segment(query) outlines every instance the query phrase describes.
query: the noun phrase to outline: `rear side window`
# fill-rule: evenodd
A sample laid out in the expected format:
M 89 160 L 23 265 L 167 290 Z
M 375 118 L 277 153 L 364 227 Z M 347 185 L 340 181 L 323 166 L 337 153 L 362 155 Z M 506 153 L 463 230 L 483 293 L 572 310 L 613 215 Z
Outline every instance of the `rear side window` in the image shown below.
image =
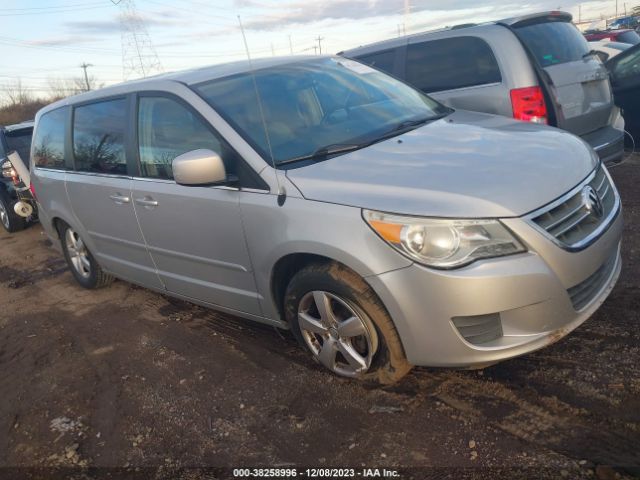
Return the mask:
M 359 61 L 383 71 L 390 73 L 393 73 L 396 56 L 396 49 L 391 49 L 361 56 L 355 58 Z
M 476 37 L 464 36 L 412 44 L 408 46 L 407 55 L 406 77 L 407 81 L 426 93 L 441 91 L 501 82 L 501 73 L 495 57 L 489 45 L 483 40 Z
M 226 142 L 213 133 L 201 119 L 189 109 L 176 101 L 165 97 L 145 97 L 140 97 L 138 119 L 138 137 L 141 173 L 145 177 L 164 179 L 173 179 L 172 166 L 173 159 L 182 154 L 197 149 L 208 149 L 217 153 L 223 158 L 227 172 L 235 172 L 232 150 L 226 146 Z
M 65 128 L 68 116 L 68 112 L 67 108 L 61 108 L 43 114 L 38 122 L 33 140 L 32 153 L 36 167 L 64 170 L 66 169 L 64 154 L 64 150 Z
M 117 99 L 76 107 L 74 111 L 73 132 L 73 146 L 75 165 L 77 171 L 123 175 L 127 173 L 124 139 L 127 122 L 127 107 L 125 99 Z
M 542 67 L 582 60 L 585 54 L 590 51 L 587 41 L 573 24 L 565 22 L 547 22 L 518 27 L 516 31 L 521 41 L 528 47 Z

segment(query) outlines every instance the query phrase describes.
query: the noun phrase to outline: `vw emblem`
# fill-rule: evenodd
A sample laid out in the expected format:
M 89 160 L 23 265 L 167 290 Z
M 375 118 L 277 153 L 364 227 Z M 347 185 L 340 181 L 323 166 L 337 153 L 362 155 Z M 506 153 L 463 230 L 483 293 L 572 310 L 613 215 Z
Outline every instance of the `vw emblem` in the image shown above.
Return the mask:
M 582 203 L 587 211 L 592 215 L 598 219 L 602 218 L 604 212 L 602 203 L 601 199 L 596 191 L 591 186 L 587 185 L 582 190 Z

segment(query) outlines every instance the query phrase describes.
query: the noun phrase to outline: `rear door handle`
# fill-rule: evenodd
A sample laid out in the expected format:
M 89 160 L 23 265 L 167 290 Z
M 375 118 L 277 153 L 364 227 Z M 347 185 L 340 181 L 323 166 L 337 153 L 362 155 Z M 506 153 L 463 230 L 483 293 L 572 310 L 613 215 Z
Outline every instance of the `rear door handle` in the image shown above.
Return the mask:
M 109 198 L 115 202 L 117 204 L 121 205 L 130 203 L 130 197 L 122 195 L 123 194 L 117 193 L 109 196 Z
M 139 198 L 135 199 L 136 203 L 145 207 L 150 208 L 158 206 L 158 201 L 157 201 L 150 197 L 145 197 L 143 198 Z

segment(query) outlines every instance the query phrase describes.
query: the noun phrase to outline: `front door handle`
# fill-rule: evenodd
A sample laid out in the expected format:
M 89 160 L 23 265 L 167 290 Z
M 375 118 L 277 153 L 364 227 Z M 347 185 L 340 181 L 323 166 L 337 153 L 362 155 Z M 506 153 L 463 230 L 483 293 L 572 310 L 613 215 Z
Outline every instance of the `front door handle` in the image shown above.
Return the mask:
M 145 197 L 143 198 L 139 198 L 135 199 L 136 203 L 143 206 L 147 208 L 152 208 L 158 206 L 158 201 L 157 201 L 150 197 Z
M 122 195 L 123 194 L 117 193 L 109 196 L 109 198 L 115 202 L 116 204 L 121 205 L 130 203 L 130 197 Z

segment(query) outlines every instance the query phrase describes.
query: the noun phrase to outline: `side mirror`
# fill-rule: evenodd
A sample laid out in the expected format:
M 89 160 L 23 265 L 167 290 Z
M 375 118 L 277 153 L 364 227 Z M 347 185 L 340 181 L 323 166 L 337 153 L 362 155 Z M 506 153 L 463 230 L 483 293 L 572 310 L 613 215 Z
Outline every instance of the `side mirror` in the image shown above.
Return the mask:
M 172 168 L 175 181 L 179 184 L 184 185 L 198 185 L 219 184 L 227 182 L 226 170 L 222 159 L 219 154 L 211 150 L 205 149 L 200 149 L 187 152 L 175 158 L 172 163 Z

